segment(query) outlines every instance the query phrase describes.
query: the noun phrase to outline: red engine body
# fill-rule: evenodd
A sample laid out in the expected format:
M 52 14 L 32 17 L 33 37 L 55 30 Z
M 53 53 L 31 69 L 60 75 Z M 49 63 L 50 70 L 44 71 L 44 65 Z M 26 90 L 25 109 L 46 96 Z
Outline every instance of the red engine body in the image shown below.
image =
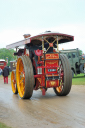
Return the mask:
M 40 49 L 40 51 L 35 50 L 35 54 L 37 53 L 38 58 L 38 62 L 37 63 L 41 65 L 37 67 L 35 65 L 35 60 L 33 64 L 36 70 L 36 75 L 34 75 L 35 79 L 36 79 L 36 83 L 35 90 L 38 90 L 36 89 L 41 88 L 43 90 L 49 88 L 58 87 L 59 85 L 59 79 L 60 79 L 58 70 L 59 68 L 59 53 L 47 53 L 45 54 L 44 52 L 44 55 Z M 45 94 L 43 91 L 41 92 L 44 94 Z M 39 55 L 38 54 L 39 51 Z M 42 54 L 40 54 L 41 52 Z M 41 55 L 41 57 L 39 56 Z

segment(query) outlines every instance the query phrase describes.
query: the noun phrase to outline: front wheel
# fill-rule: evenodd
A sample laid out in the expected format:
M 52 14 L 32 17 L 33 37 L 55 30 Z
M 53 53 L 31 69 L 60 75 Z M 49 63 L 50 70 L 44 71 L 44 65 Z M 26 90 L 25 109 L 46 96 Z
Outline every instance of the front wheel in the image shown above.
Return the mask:
M 74 71 L 72 69 L 72 79 L 74 76 Z
M 84 73 L 84 64 L 81 64 L 80 67 L 80 72 L 83 73 Z
M 22 56 L 18 58 L 17 63 L 16 72 L 17 84 L 19 96 L 23 99 L 27 99 L 31 98 L 33 92 L 34 84 L 34 79 L 33 68 L 30 58 L 27 56 Z
M 11 74 L 11 84 L 12 90 L 14 94 L 18 94 L 17 86 L 16 81 L 16 71 L 14 69 Z
M 61 54 L 60 57 L 60 63 L 59 61 L 60 70 L 59 75 L 60 73 L 60 78 L 61 78 L 59 82 L 59 86 L 55 88 L 54 87 L 54 92 L 59 96 L 65 96 L 70 92 L 72 83 L 72 73 L 70 64 L 68 59 L 66 55 Z

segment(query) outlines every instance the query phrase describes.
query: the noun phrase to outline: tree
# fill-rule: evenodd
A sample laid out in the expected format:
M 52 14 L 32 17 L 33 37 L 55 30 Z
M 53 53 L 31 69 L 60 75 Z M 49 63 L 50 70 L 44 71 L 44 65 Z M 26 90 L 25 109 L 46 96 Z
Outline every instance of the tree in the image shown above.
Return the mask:
M 84 54 L 83 53 L 83 51 L 81 50 L 79 50 L 80 55 Z
M 13 56 L 13 54 L 15 51 L 13 49 L 9 50 L 5 49 L 7 48 L 3 48 L 1 49 L 0 50 L 0 59 L 4 59 L 6 62 L 7 57 L 8 59 L 8 61 L 7 65 L 10 66 L 10 61 L 12 61 L 16 59 L 17 58 Z

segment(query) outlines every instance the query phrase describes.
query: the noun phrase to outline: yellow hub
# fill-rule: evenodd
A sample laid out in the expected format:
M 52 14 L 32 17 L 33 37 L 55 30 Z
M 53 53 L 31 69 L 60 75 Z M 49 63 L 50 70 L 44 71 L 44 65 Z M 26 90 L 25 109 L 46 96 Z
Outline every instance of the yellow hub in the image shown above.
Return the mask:
M 60 81 L 60 83 L 59 87 L 58 87 L 55 89 L 59 92 L 61 92 L 63 88 L 63 84 L 61 79 Z

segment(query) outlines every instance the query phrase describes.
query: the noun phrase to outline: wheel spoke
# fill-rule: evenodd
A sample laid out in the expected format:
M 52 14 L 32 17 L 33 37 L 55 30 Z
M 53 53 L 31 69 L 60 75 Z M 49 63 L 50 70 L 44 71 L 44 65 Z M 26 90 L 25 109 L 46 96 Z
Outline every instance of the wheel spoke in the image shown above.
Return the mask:
M 61 78 L 59 83 L 59 87 L 56 88 L 58 92 L 61 92 L 63 88 L 63 76 L 64 74 L 62 62 L 60 60 L 59 64 L 60 70 L 59 74 Z
M 18 69 L 19 73 L 18 71 L 19 79 L 19 89 L 22 96 L 23 96 L 25 91 L 24 92 L 25 88 L 25 73 L 22 61 L 20 61 L 19 66 L 19 71 Z

